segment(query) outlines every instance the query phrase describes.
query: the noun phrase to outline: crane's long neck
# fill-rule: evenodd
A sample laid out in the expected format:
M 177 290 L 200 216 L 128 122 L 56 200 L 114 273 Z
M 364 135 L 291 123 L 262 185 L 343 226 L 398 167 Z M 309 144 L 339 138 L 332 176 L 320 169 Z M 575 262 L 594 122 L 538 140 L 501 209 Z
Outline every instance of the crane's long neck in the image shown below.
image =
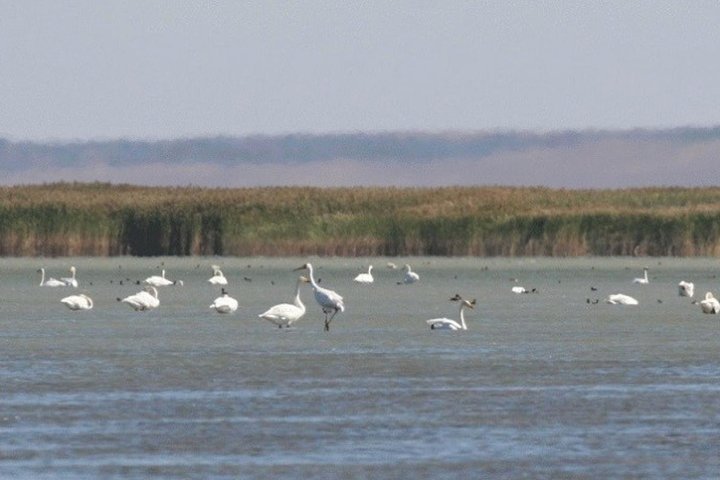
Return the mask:
M 319 287 L 314 278 L 314 274 L 312 265 L 311 264 L 307 264 L 307 269 L 309 273 L 309 279 L 312 286 L 317 290 Z
M 463 330 L 467 330 L 467 327 L 464 316 L 464 309 L 465 305 L 461 304 L 459 311 L 460 320 L 461 324 Z

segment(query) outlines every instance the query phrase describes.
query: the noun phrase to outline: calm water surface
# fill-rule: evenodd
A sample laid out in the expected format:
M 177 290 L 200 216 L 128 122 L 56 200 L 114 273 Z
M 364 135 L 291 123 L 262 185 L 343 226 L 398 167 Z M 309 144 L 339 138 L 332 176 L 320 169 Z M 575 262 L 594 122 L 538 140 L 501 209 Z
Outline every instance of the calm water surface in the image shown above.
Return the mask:
M 323 284 L 345 296 L 346 312 L 337 316 L 329 333 L 323 332 L 322 315 L 308 288 L 302 292 L 309 311 L 293 330 L 280 330 L 256 316 L 271 305 L 291 300 L 296 276 L 291 270 L 307 259 L 226 258 L 80 259 L 3 259 L 0 283 L 0 478 L 163 478 L 543 478 L 720 478 L 720 320 L 677 296 L 677 283 L 684 279 L 696 282 L 696 297 L 711 289 L 720 294 L 720 262 L 714 259 L 391 259 L 400 265 L 409 261 L 422 278 L 417 285 L 396 285 L 403 272 L 386 268 L 387 259 L 311 259 Z M 170 279 L 182 279 L 185 285 L 160 289 L 160 309 L 137 313 L 115 299 L 139 291 L 134 281 L 157 273 L 162 261 Z M 206 308 L 220 292 L 208 283 L 211 263 L 221 264 L 230 282 L 228 289 L 241 303 L 238 312 L 223 317 Z M 424 320 L 437 317 L 457 318 L 457 306 L 447 300 L 456 293 L 479 300 L 475 310 L 467 312 L 468 332 L 430 332 Z M 77 265 L 80 289 L 39 288 L 37 269 L 43 265 L 53 277 L 67 276 L 69 265 Z M 64 295 L 89 292 L 96 304 L 90 312 L 71 312 L 58 302 Z M 602 297 L 620 292 L 637 297 L 640 307 L 604 305 Z M 373 262 L 375 284 L 362 287 L 351 280 Z M 632 285 L 646 264 L 650 269 L 650 285 Z M 514 280 L 539 294 L 517 295 L 510 292 Z

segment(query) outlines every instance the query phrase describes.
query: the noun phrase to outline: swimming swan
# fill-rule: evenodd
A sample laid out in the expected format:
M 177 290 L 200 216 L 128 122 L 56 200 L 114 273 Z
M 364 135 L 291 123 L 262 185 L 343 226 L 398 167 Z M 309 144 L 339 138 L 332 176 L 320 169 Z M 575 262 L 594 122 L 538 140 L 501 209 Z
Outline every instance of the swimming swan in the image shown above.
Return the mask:
M 157 308 L 160 304 L 156 287 L 152 286 L 147 286 L 144 290 L 136 294 L 128 296 L 121 300 L 119 298 L 118 300 L 131 306 L 136 311 L 145 311 Z
M 606 302 L 610 304 L 627 305 L 637 305 L 640 303 L 636 299 L 627 295 L 623 294 L 612 294 L 607 297 Z
M 405 269 L 406 269 L 402 282 L 398 282 L 398 284 L 411 284 L 416 282 L 419 281 L 419 275 L 411 270 L 411 268 L 409 264 L 405 264 Z
M 711 292 L 706 292 L 705 299 L 699 302 L 702 312 L 706 314 L 716 314 L 720 313 L 720 302 L 715 298 Z
M 638 284 L 649 284 L 648 273 L 648 269 L 646 266 L 643 270 L 644 274 L 643 277 L 634 278 L 633 283 Z
M 41 267 L 38 271 L 41 275 L 41 280 L 39 286 L 50 287 L 65 287 L 69 285 L 65 282 L 51 277 L 47 280 L 45 280 L 45 269 Z
M 235 312 L 238 307 L 238 301 L 235 299 L 229 296 L 224 287 L 221 291 L 221 296 L 215 299 L 213 303 L 208 307 L 214 310 L 218 313 L 222 313 L 222 314 Z
M 694 283 L 684 281 L 680 281 L 678 285 L 678 292 L 679 296 L 686 297 L 694 297 Z
M 77 295 L 72 295 L 59 300 L 70 309 L 75 311 L 80 310 L 89 310 L 93 308 L 93 303 L 92 299 L 88 296 L 84 294 Z
M 226 285 L 229 283 L 223 273 L 217 265 L 212 265 L 213 272 L 213 276 L 207 281 L 214 285 Z
M 78 286 L 78 282 L 76 279 L 76 269 L 75 265 L 70 267 L 71 277 L 62 277 L 60 280 L 64 282 L 69 286 L 77 288 Z
M 463 300 L 460 295 L 456 295 L 449 301 L 456 301 L 460 302 L 459 313 L 460 322 L 446 318 L 439 318 L 427 320 L 425 321 L 430 327 L 431 330 L 450 330 L 454 331 L 459 330 L 467 330 L 467 327 L 464 316 L 464 309 L 467 308 L 474 309 L 476 302 L 475 298 L 471 301 Z
M 144 283 L 155 287 L 168 286 L 173 285 L 177 283 L 166 278 L 166 270 L 163 268 L 161 276 L 154 275 L 149 277 L 144 280 Z
M 371 264 L 368 268 L 368 269 L 367 273 L 362 273 L 357 275 L 354 279 L 355 282 L 366 284 L 374 283 L 374 279 L 371 272 L 372 272 L 373 267 Z

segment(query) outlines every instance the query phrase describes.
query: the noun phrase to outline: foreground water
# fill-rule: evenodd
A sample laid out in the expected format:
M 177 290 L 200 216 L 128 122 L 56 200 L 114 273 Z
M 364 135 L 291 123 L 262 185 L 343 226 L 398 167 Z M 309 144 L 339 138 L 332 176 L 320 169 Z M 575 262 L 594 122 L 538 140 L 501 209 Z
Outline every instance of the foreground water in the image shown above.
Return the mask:
M 280 330 L 256 316 L 271 305 L 291 300 L 296 276 L 291 270 L 307 259 L 223 258 L 4 259 L 0 283 L 0 478 L 339 478 L 720 478 L 720 319 L 676 295 L 679 280 L 695 281 L 697 298 L 707 290 L 720 291 L 715 259 L 409 259 L 422 280 L 416 285 L 396 285 L 402 271 L 386 268 L 387 259 L 312 259 L 322 283 L 344 295 L 347 308 L 324 333 L 321 314 L 308 288 L 302 292 L 309 312 L 292 330 Z M 161 262 L 171 278 L 184 280 L 184 285 L 160 289 L 160 309 L 137 313 L 115 300 L 138 291 L 134 281 L 159 272 Z M 234 315 L 220 316 L 207 308 L 219 291 L 207 283 L 211 263 L 220 263 L 241 306 Z M 451 333 L 430 332 L 424 320 L 435 317 L 457 318 L 457 307 L 446 300 L 456 293 L 479 300 L 475 311 L 467 311 L 468 331 Z M 57 277 L 66 275 L 70 264 L 78 266 L 79 289 L 38 288 L 40 265 Z M 58 302 L 61 296 L 89 292 L 96 304 L 90 312 L 71 312 Z M 638 307 L 611 306 L 601 298 L 620 291 L 639 299 Z M 373 286 L 359 286 L 351 281 L 369 262 L 375 265 Z M 650 285 L 631 284 L 645 265 L 650 266 Z M 516 284 L 538 289 L 538 294 L 516 295 L 509 290 Z

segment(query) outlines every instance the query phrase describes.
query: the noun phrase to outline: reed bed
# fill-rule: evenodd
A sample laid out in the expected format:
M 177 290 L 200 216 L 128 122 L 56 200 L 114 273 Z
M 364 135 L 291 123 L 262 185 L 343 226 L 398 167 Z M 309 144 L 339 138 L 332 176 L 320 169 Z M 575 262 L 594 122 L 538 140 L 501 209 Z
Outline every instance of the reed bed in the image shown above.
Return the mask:
M 358 256 L 383 255 L 512 256 L 644 255 L 661 256 L 712 256 L 720 253 L 720 188 L 657 188 L 614 190 L 560 190 L 541 188 L 474 187 L 422 188 L 312 188 L 292 187 L 225 189 L 185 187 L 163 188 L 95 183 L 63 183 L 0 188 L 0 254 L 4 256 L 225 255 L 289 255 Z

